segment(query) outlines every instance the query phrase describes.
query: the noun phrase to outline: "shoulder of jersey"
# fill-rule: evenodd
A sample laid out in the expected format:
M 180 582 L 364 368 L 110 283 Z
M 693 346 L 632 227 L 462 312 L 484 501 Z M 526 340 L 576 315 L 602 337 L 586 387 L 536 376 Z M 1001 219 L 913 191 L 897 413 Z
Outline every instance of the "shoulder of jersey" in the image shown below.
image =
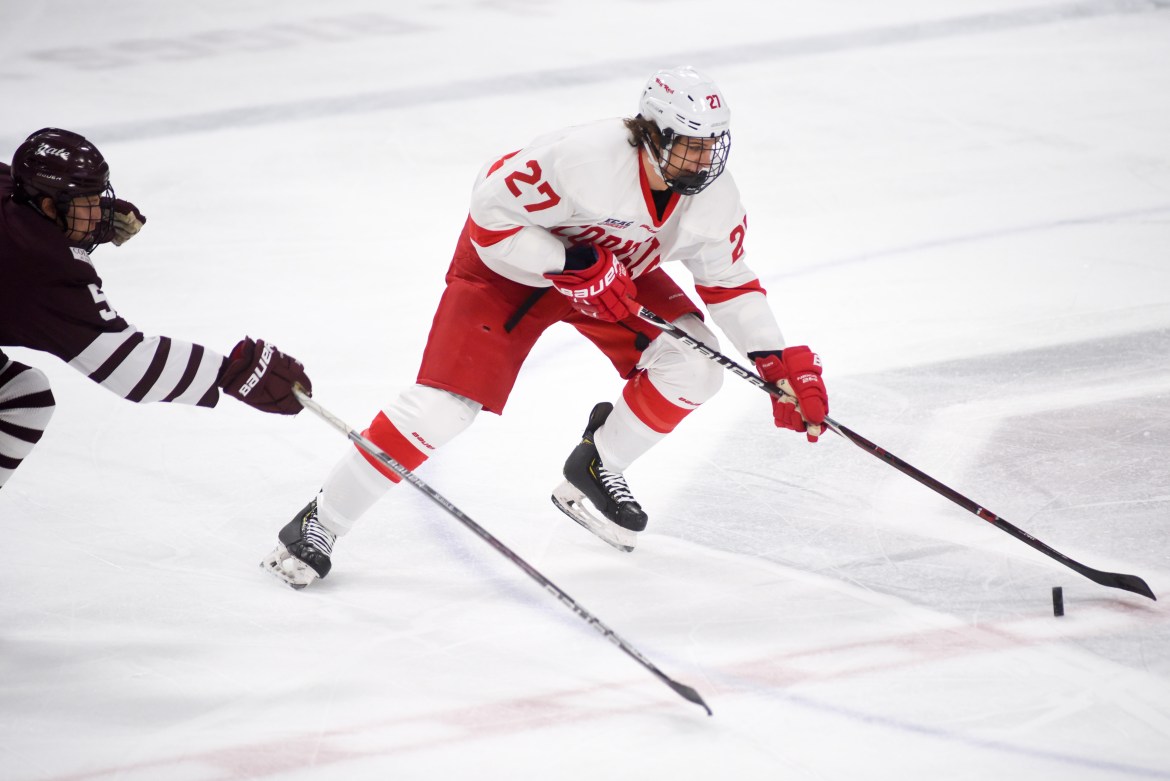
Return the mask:
M 727 231 L 742 219 L 742 206 L 738 189 L 730 173 L 725 171 L 717 180 L 699 194 L 692 196 L 684 196 L 689 202 L 683 218 L 690 230 L 700 234 L 723 237 Z
M 626 164 L 629 151 L 633 149 L 628 142 L 628 133 L 621 120 L 614 118 L 570 127 L 538 137 L 528 148 L 537 153 L 546 149 L 561 167 L 570 168 L 578 166 L 616 166 Z

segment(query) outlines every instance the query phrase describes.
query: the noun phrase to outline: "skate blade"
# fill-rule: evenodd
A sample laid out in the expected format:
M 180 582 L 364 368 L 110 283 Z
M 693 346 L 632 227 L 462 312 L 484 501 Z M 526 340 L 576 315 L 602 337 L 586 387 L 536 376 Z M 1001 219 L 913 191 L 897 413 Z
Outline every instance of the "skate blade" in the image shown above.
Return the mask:
M 610 545 L 625 552 L 631 552 L 636 545 L 637 533 L 613 523 L 607 519 L 601 518 L 594 514 L 582 493 L 566 480 L 553 491 L 551 498 L 555 506 L 583 527 Z
M 317 573 L 305 563 L 290 554 L 283 545 L 279 545 L 275 550 L 261 561 L 260 567 L 293 589 L 300 590 L 305 588 L 318 578 Z

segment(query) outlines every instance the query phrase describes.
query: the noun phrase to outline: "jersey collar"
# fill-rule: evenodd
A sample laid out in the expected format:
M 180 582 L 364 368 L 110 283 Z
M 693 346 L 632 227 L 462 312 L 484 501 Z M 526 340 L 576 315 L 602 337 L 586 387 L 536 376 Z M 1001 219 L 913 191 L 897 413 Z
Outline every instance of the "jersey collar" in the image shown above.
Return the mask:
M 641 190 L 647 212 L 655 228 L 659 228 L 669 219 L 676 207 L 681 196 L 677 193 L 672 193 L 660 221 L 657 216 L 657 209 L 654 202 L 651 188 L 646 173 L 643 158 L 644 150 L 638 148 L 637 152 L 638 156 L 637 165 Z

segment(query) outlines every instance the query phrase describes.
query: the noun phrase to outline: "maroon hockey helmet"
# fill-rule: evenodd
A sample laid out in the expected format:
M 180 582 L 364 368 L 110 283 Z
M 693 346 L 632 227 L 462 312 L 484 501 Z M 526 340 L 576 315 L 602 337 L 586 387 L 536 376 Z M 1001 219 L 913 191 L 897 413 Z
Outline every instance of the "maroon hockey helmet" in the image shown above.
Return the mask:
M 58 221 L 64 228 L 71 203 L 74 198 L 95 195 L 113 201 L 113 191 L 109 183 L 109 166 L 100 151 L 80 134 L 57 128 L 43 128 L 30 135 L 17 149 L 13 157 L 11 169 L 16 200 L 27 203 L 37 203 L 41 198 L 48 197 L 52 199 L 58 214 Z
M 32 134 L 17 148 L 12 160 L 12 175 L 17 192 L 36 197 L 65 195 L 69 201 L 74 197 L 103 194 L 109 185 L 109 167 L 99 150 L 80 134 L 55 128 L 44 128 Z

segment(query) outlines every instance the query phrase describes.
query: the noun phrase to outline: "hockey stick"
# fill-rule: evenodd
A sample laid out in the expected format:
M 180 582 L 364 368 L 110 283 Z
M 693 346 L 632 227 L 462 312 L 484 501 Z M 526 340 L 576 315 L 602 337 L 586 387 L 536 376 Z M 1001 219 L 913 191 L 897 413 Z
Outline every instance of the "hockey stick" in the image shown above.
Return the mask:
M 702 707 L 710 717 L 712 711 L 695 689 L 670 678 L 636 649 L 578 603 L 574 599 L 412 472 L 398 463 L 380 448 L 357 432 L 310 397 L 297 383 L 293 388 L 297 399 L 304 407 L 348 437 L 356 446 L 385 465 L 472 531 L 499 553 L 516 565 L 547 591 L 611 642 L 653 674 L 683 698 Z
M 1073 560 L 966 497 L 829 417 L 825 416 L 825 425 L 835 433 L 975 515 L 1098 584 L 1128 591 L 1156 600 L 1154 593 L 1143 579 L 1134 575 L 1100 571 Z M 693 338 L 684 331 L 644 307 L 640 307 L 637 316 L 646 321 L 764 391 L 775 397 L 795 402 L 795 397 L 773 384 L 766 382 L 757 375 L 724 355 Z

